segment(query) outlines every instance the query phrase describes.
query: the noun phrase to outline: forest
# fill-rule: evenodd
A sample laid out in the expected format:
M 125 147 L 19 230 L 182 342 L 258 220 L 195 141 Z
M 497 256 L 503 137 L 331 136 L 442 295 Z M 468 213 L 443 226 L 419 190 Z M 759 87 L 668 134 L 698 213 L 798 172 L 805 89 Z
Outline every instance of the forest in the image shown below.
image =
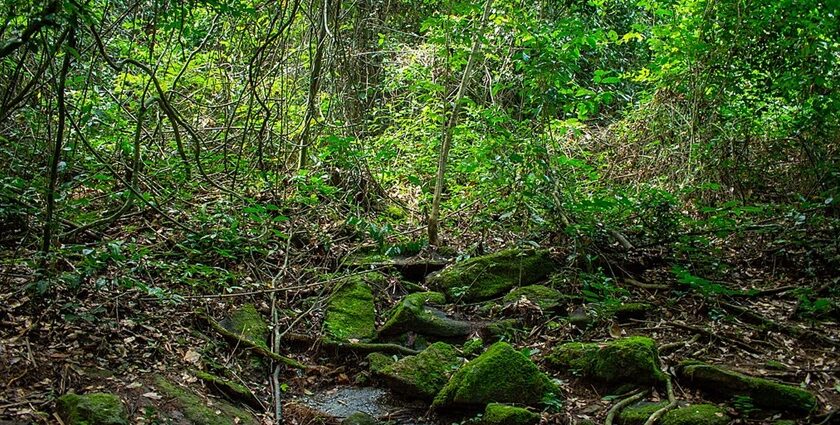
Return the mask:
M 167 0 L 2 0 L 0 15 L 0 424 L 120 425 L 137 424 L 695 425 L 840 423 L 840 57 L 840 1 L 834 0 Z

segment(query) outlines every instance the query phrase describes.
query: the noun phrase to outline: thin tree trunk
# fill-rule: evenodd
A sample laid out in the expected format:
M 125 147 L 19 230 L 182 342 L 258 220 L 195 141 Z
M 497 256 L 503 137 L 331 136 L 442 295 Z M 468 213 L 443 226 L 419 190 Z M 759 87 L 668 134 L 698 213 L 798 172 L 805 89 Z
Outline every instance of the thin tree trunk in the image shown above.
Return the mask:
M 308 148 L 310 144 L 311 123 L 316 117 L 317 97 L 321 79 L 323 55 L 325 48 L 328 22 L 327 21 L 330 8 L 331 0 L 325 0 L 321 16 L 321 22 L 318 30 L 316 50 L 312 63 L 307 100 L 307 106 L 303 122 L 303 128 L 300 134 L 298 165 L 298 169 L 302 169 L 306 167 L 308 152 Z
M 57 96 L 58 108 L 58 121 L 55 141 L 50 159 L 48 182 L 46 193 L 45 217 L 42 238 L 42 244 L 41 249 L 43 257 L 42 267 L 46 268 L 47 262 L 47 256 L 51 247 L 51 241 L 55 224 L 54 220 L 55 210 L 56 187 L 58 179 L 60 159 L 63 146 L 67 115 L 65 93 L 66 81 L 71 61 L 72 55 L 68 50 L 65 54 L 59 76 Z M 71 29 L 68 38 L 68 46 L 75 49 L 75 29 Z
M 449 118 L 443 129 L 442 140 L 439 156 L 432 208 L 428 220 L 428 235 L 430 245 L 436 246 L 440 243 L 438 233 L 440 210 L 440 204 L 444 182 L 445 170 L 453 136 L 453 131 L 457 124 L 466 86 L 481 45 L 481 39 L 487 23 L 494 0 L 487 0 L 484 9 L 479 28 L 475 34 L 470 55 L 456 93 Z

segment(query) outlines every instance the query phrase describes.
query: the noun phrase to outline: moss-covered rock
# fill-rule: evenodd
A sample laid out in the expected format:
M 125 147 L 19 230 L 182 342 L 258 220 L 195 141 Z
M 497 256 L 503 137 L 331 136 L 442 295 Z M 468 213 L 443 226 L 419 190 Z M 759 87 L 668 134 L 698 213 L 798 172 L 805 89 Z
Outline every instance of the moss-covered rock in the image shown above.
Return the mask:
M 461 352 L 464 357 L 471 357 L 480 353 L 480 352 L 484 347 L 484 341 L 480 338 L 473 338 L 468 341 L 464 343 L 461 349 Z
M 647 316 L 650 312 L 656 308 L 656 307 L 650 304 L 634 302 L 635 303 L 624 303 L 609 307 L 607 310 L 608 315 L 616 318 L 620 320 L 635 319 L 641 319 Z
M 258 421 L 248 412 L 221 400 L 213 400 L 211 405 L 200 397 L 191 391 L 180 387 L 162 377 L 157 377 L 155 384 L 159 391 L 165 395 L 176 409 L 180 411 L 190 424 L 201 425 L 259 425 Z
M 193 373 L 197 378 L 204 382 L 206 386 L 232 401 L 244 403 L 256 409 L 262 409 L 260 402 L 248 388 L 238 383 L 204 371 L 194 370 Z
M 404 395 L 426 400 L 432 400 L 448 381 L 450 376 L 461 364 L 457 350 L 450 345 L 442 342 L 438 342 L 433 344 L 416 356 L 409 356 L 386 365 L 382 358 L 371 362 L 371 371 L 376 375 L 384 380 L 393 391 Z
M 223 327 L 231 332 L 241 336 L 247 340 L 263 347 L 267 347 L 267 342 L 269 334 L 269 327 L 266 321 L 253 304 L 245 304 L 234 311 L 230 317 L 225 319 L 220 322 Z
M 646 337 L 629 337 L 610 341 L 604 344 L 592 343 L 567 343 L 555 348 L 552 353 L 547 359 L 550 365 L 561 368 L 568 368 L 575 372 L 587 377 L 595 378 L 607 383 L 625 383 L 654 384 L 664 381 L 664 375 L 660 369 L 658 353 L 655 342 L 651 339 Z
M 488 425 L 533 425 L 539 423 L 540 419 L 540 415 L 523 408 L 497 403 L 491 403 L 486 406 L 483 417 L 483 424 Z
M 464 365 L 456 372 L 434 400 L 433 407 L 442 408 L 453 406 L 470 406 L 483 405 L 493 402 L 527 405 L 536 405 L 549 393 L 558 394 L 558 387 L 528 358 L 503 341 L 491 346 L 480 356 Z
M 452 319 L 446 316 L 442 311 L 429 307 L 430 303 L 440 305 L 445 303 L 445 297 L 442 293 L 434 292 L 422 292 L 407 295 L 388 313 L 386 322 L 379 331 L 379 335 L 392 335 L 410 331 L 426 335 L 437 336 L 447 338 L 468 336 L 475 328 L 472 323 Z
M 384 277 L 378 273 L 371 272 L 360 275 L 350 276 L 337 282 L 329 300 L 324 319 L 324 326 L 328 338 L 338 341 L 346 341 L 351 339 L 370 340 L 375 336 L 375 309 L 373 296 L 369 281 L 384 281 Z
M 525 299 L 537 306 L 544 311 L 552 310 L 560 306 L 567 298 L 558 290 L 542 285 L 530 285 L 514 289 L 503 297 L 504 304 L 511 304 L 519 301 Z
M 679 366 L 679 376 L 688 382 L 704 390 L 728 397 L 739 395 L 749 396 L 756 406 L 768 409 L 804 413 L 811 412 L 817 405 L 816 398 L 810 392 L 794 386 L 782 384 L 761 378 L 752 377 L 717 366 L 711 365 L 696 361 L 686 361 Z
M 127 415 L 121 400 L 115 395 L 107 393 L 94 393 L 82 395 L 69 393 L 57 398 L 57 411 L 66 425 L 128 425 Z
M 376 425 L 380 423 L 372 416 L 368 414 L 360 412 L 358 412 L 349 416 L 341 421 L 341 425 Z
M 534 251 L 530 250 L 509 249 L 488 255 L 472 258 L 462 262 L 451 265 L 427 278 L 427 283 L 433 287 L 444 292 L 450 299 L 460 299 L 467 302 L 479 301 L 501 295 L 516 286 L 533 284 L 544 279 L 557 268 L 547 251 L 541 250 Z
M 627 407 L 621 410 L 617 418 L 617 423 L 620 425 L 643 425 L 652 414 L 669 403 L 667 401 L 657 402 L 651 402 L 643 401 Z
M 386 367 L 391 365 L 397 361 L 393 356 L 386 355 L 378 352 L 374 352 L 369 354 L 368 354 L 367 358 L 369 366 L 370 371 L 374 373 L 382 373 Z
M 714 405 L 708 404 L 700 404 L 676 408 L 670 410 L 662 417 L 658 423 L 664 425 L 727 425 L 731 420 L 725 410 Z M 660 402 L 641 402 L 623 409 L 618 416 L 618 425 L 643 425 L 653 413 L 667 405 L 666 401 Z
M 661 425 L 727 425 L 731 420 L 725 410 L 717 406 L 709 404 L 700 404 L 676 408 L 669 411 L 664 415 L 660 421 Z

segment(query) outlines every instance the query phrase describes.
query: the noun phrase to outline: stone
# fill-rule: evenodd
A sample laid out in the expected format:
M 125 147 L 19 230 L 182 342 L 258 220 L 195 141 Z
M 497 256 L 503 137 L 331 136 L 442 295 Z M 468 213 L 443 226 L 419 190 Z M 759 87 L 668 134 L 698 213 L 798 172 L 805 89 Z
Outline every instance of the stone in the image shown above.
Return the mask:
M 531 285 L 513 289 L 511 292 L 504 296 L 503 300 L 504 304 L 512 304 L 520 301 L 524 299 L 532 303 L 544 311 L 549 311 L 555 309 L 560 306 L 562 302 L 568 300 L 561 292 L 555 289 L 542 285 Z
M 814 410 L 817 405 L 816 399 L 813 394 L 798 387 L 779 383 L 766 379 L 748 376 L 725 368 L 691 360 L 680 363 L 678 371 L 680 377 L 686 381 L 706 391 L 719 394 L 729 398 L 738 395 L 751 397 L 755 406 L 772 410 L 780 410 L 799 413 L 808 413 Z
M 461 352 L 464 357 L 471 357 L 475 355 L 479 354 L 484 347 L 484 341 L 480 338 L 472 338 L 462 345 Z
M 447 382 L 452 374 L 462 363 L 455 348 L 448 344 L 441 342 L 436 342 L 417 355 L 405 357 L 397 361 L 388 363 L 383 359 L 373 356 L 374 360 L 368 357 L 371 365 L 371 371 L 378 377 L 384 380 L 393 391 L 402 395 L 430 401 L 434 398 Z
M 372 291 L 368 282 L 384 282 L 384 276 L 378 273 L 372 272 L 359 275 L 354 275 L 340 280 L 336 283 L 327 305 L 324 321 L 324 326 L 328 339 L 343 342 L 353 339 L 367 342 L 375 337 L 375 309 Z
M 491 403 L 486 406 L 483 417 L 483 424 L 488 425 L 534 425 L 539 423 L 540 419 L 540 415 L 523 408 L 497 403 Z
M 611 384 L 632 383 L 647 385 L 664 382 L 664 375 L 659 366 L 659 359 L 655 341 L 646 337 L 628 337 L 610 341 L 605 343 L 582 343 L 576 342 L 563 344 L 555 348 L 547 358 L 548 364 L 560 368 L 568 368 L 573 372 Z
M 375 418 L 368 414 L 361 412 L 356 412 L 341 421 L 341 425 L 375 425 L 380 424 Z
M 441 311 L 427 306 L 431 304 L 444 304 L 446 300 L 442 293 L 434 292 L 423 292 L 406 295 L 387 315 L 388 319 L 379 331 L 379 335 L 392 335 L 410 331 L 426 335 L 448 338 L 469 336 L 477 327 L 469 322 L 452 319 L 448 317 Z
M 635 303 L 624 303 L 608 308 L 608 314 L 619 320 L 638 319 L 642 319 L 646 317 L 649 312 L 653 311 L 656 307 L 650 304 L 634 302 Z
M 723 408 L 709 404 L 698 404 L 681 407 L 677 407 L 665 413 L 658 423 L 662 425 L 726 425 L 732 420 Z M 620 425 L 643 425 L 653 413 L 660 409 L 668 404 L 666 401 L 654 403 L 650 402 L 641 402 L 623 409 L 619 414 L 617 423 Z
M 488 348 L 485 352 L 456 371 L 434 400 L 433 407 L 439 409 L 460 406 L 469 407 L 481 406 L 494 402 L 524 405 L 537 405 L 549 394 L 559 395 L 558 387 L 527 357 L 505 342 L 498 342 Z
M 66 425 L 128 425 L 127 415 L 122 402 L 117 395 L 106 393 L 93 393 L 81 395 L 69 393 L 57 398 L 57 411 Z
M 262 315 L 258 312 L 253 304 L 246 304 L 235 310 L 233 314 L 228 318 L 224 319 L 220 323 L 224 328 L 231 332 L 241 336 L 251 342 L 262 347 L 267 348 L 267 344 L 269 333 L 269 327 Z
M 190 424 L 199 425 L 259 425 L 258 421 L 248 412 L 222 400 L 213 400 L 209 403 L 190 390 L 182 388 L 162 377 L 158 377 L 155 382 L 155 386 L 167 398 L 166 402 L 171 403 L 176 410 L 180 411 Z
M 429 276 L 426 281 L 430 286 L 444 292 L 449 299 L 467 302 L 481 301 L 501 295 L 517 286 L 533 284 L 545 279 L 550 273 L 556 269 L 556 265 L 545 250 L 533 250 L 510 249 L 487 255 L 473 258 L 449 266 L 440 271 Z

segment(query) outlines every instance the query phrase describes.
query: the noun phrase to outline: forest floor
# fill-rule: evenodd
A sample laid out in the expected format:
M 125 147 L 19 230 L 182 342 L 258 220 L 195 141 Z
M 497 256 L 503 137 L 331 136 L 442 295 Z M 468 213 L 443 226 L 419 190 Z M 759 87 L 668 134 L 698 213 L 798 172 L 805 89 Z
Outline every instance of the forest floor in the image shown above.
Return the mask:
M 368 372 L 367 352 L 346 351 L 319 344 L 326 299 L 322 278 L 285 279 L 270 290 L 270 283 L 260 282 L 222 294 L 205 294 L 184 290 L 156 296 L 143 289 L 96 283 L 93 278 L 72 289 L 66 286 L 53 288 L 47 297 L 39 297 L 23 289 L 34 280 L 34 270 L 12 260 L 32 253 L 5 250 L 0 291 L 0 423 L 57 423 L 55 400 L 60 394 L 105 391 L 118 394 L 126 403 L 132 423 L 182 423 L 183 419 L 154 382 L 161 376 L 198 392 L 203 402 L 212 404 L 216 397 L 212 387 L 197 379 L 194 371 L 214 363 L 253 392 L 257 400 L 248 408 L 263 423 L 273 423 L 271 367 L 241 344 L 227 344 L 200 318 L 204 314 L 219 321 L 244 304 L 253 304 L 264 317 L 270 317 L 272 295 L 280 306 L 277 326 L 291 334 L 313 337 L 281 341 L 281 353 L 308 366 L 302 371 L 283 365 L 280 375 L 286 424 L 314 423 L 311 414 L 295 407 L 297 399 L 333 393 L 345 386 L 379 386 Z M 806 277 L 794 252 L 773 256 L 761 249 L 761 241 L 724 241 L 721 260 L 730 265 L 727 279 L 713 282 L 733 291 L 726 294 L 701 294 L 676 279 L 669 265 L 638 267 L 650 253 L 621 253 L 613 263 L 624 270 L 635 269 L 632 278 L 622 273 L 610 280 L 622 303 L 641 302 L 649 305 L 642 313 L 622 318 L 599 316 L 598 303 L 587 299 L 574 279 L 562 279 L 583 272 L 566 261 L 568 252 L 560 246 L 549 251 L 564 266 L 552 281 L 555 288 L 575 299 L 557 310 L 545 311 L 529 302 L 503 303 L 499 297 L 487 303 L 450 303 L 443 308 L 448 315 L 464 320 L 489 321 L 510 318 L 519 320 L 518 330 L 502 336 L 518 349 L 529 348 L 537 365 L 560 382 L 562 406 L 542 412 L 543 423 L 582 423 L 587 419 L 601 424 L 615 400 L 605 387 L 546 366 L 545 358 L 557 344 L 567 341 L 604 341 L 631 335 L 649 336 L 660 346 L 663 369 L 668 373 L 683 359 L 696 359 L 801 387 L 816 395 L 819 409 L 801 423 L 830 423 L 840 403 L 840 329 L 837 309 L 827 309 L 815 317 L 799 296 L 806 287 L 814 294 L 824 294 L 838 284 L 838 276 Z M 452 423 L 454 418 L 438 416 L 423 404 L 396 397 L 395 411 L 385 416 L 396 423 Z M 391 271 L 385 287 L 375 292 L 378 327 L 384 315 L 407 291 L 420 289 Z M 784 414 L 765 414 L 748 404 L 722 400 L 735 423 L 771 423 Z M 709 396 L 676 383 L 676 399 L 693 403 Z M 118 266 L 101 271 L 104 277 L 122 274 Z M 661 389 L 648 398 L 653 401 L 665 398 Z M 336 266 L 333 272 L 351 273 Z M 585 321 L 569 319 L 584 314 Z

